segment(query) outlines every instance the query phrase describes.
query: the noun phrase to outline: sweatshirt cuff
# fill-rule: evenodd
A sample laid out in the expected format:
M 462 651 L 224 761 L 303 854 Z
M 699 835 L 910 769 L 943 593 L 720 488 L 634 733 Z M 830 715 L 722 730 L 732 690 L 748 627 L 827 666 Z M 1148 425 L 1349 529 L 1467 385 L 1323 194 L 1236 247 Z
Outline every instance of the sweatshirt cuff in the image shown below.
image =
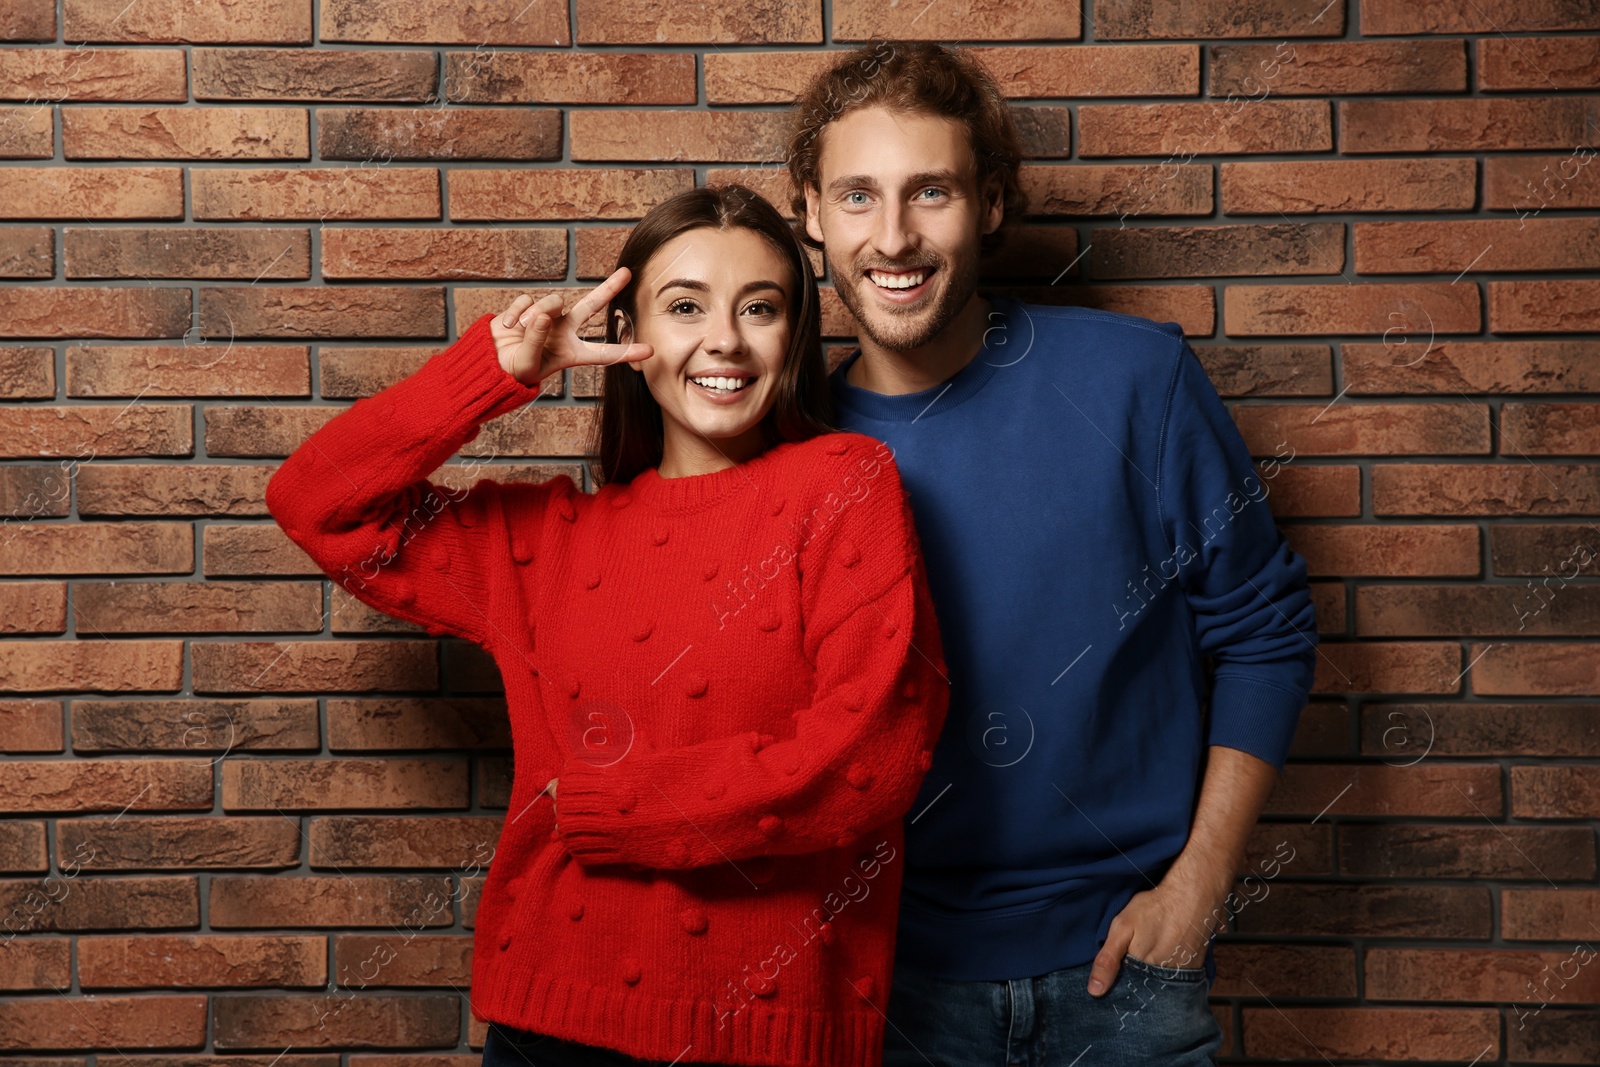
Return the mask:
M 1207 743 L 1239 749 L 1270 763 L 1279 771 L 1283 770 L 1306 698 L 1304 694 L 1267 682 L 1225 675 L 1216 677 L 1211 700 L 1211 715 Z
M 584 761 L 568 759 L 559 774 L 556 792 L 556 817 L 557 829 L 567 850 L 585 865 L 626 862 L 618 836 L 619 824 L 636 805 L 639 799 L 635 790 L 618 776 Z
M 453 345 L 429 358 L 412 378 L 419 389 L 434 396 L 460 419 L 468 440 L 476 436 L 482 423 L 533 400 L 541 394 L 539 384 L 525 385 L 501 366 L 494 338 L 489 324 L 496 313 L 485 313 L 472 323 Z

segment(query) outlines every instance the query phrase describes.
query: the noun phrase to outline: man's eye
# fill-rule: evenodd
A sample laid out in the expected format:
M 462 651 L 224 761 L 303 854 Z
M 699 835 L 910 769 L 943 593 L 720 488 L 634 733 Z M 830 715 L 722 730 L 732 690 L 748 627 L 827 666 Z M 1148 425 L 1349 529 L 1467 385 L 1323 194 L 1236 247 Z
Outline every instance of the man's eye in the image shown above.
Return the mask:
M 933 192 L 942 195 L 944 191 L 936 187 L 929 187 L 925 189 L 924 188 L 923 192 Z
M 865 193 L 856 190 L 855 192 L 847 193 L 846 198 L 847 202 L 849 202 L 849 198 L 854 197 L 866 197 Z M 859 206 L 859 202 L 852 202 L 857 206 Z

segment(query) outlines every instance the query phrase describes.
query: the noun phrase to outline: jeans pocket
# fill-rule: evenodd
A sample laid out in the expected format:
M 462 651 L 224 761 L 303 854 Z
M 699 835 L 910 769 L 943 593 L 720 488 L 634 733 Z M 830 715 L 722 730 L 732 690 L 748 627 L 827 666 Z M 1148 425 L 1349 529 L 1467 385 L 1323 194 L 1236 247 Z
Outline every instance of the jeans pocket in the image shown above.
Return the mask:
M 1130 969 L 1160 980 L 1176 982 L 1199 982 L 1206 980 L 1206 971 L 1204 967 L 1192 968 L 1170 967 L 1144 960 L 1126 953 L 1123 958 L 1123 964 Z

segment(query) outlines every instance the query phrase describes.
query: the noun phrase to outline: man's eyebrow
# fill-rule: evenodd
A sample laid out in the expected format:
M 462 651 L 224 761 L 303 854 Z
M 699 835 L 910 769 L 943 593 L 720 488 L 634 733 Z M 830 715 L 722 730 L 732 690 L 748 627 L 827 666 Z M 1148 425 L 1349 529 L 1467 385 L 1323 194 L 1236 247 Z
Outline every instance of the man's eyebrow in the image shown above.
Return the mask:
M 909 176 L 906 185 L 918 187 L 930 184 L 954 184 L 960 182 L 960 175 L 950 167 L 918 172 Z M 830 195 L 839 193 L 847 189 L 862 186 L 877 188 L 879 183 L 869 174 L 844 175 L 829 183 L 827 190 Z
M 660 287 L 655 294 L 658 297 L 669 289 L 682 288 L 702 292 L 710 292 L 710 286 L 702 280 L 689 278 L 678 278 L 669 281 Z M 783 288 L 777 283 L 769 280 L 756 280 L 747 283 L 735 292 L 735 296 L 739 297 L 753 291 L 764 290 L 776 290 L 781 293 Z

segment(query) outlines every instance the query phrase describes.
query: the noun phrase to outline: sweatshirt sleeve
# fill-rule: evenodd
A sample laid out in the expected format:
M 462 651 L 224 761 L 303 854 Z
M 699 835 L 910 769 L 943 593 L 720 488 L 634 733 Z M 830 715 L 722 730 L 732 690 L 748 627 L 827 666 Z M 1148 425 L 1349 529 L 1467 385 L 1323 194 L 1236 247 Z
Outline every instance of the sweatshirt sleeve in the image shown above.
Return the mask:
M 1293 551 L 1277 528 L 1266 500 L 1271 488 L 1257 475 L 1246 445 L 1189 344 L 1180 338 L 1177 362 L 1171 379 L 1157 480 L 1164 528 L 1174 548 L 1200 651 L 1214 659 L 1213 689 L 1207 743 L 1240 749 L 1282 769 L 1313 680 L 1318 641 L 1304 558 Z
M 466 491 L 433 484 L 426 477 L 480 431 L 481 424 L 538 397 L 539 386 L 525 386 L 500 366 L 490 326 L 491 313 L 475 321 L 452 346 L 430 357 L 418 371 L 369 398 L 360 399 L 311 435 L 274 473 L 265 490 L 266 506 L 281 528 L 323 571 L 361 601 L 388 614 L 423 625 L 430 634 L 454 633 L 487 648 L 496 638 L 489 610 L 493 561 L 504 549 L 492 544 L 495 521 L 511 510 L 525 522 L 537 521 L 536 498 L 546 487 L 479 480 Z
M 816 668 L 810 702 L 794 711 L 795 735 L 777 741 L 753 731 L 667 751 L 636 753 L 605 767 L 568 759 L 557 785 L 557 827 L 569 851 L 581 864 L 628 863 L 654 869 L 691 868 L 765 855 L 796 854 L 838 847 L 907 812 L 928 769 L 948 705 L 949 692 L 942 646 L 911 513 L 891 454 L 878 442 L 858 434 L 841 434 L 820 466 L 828 501 L 848 501 L 820 533 L 799 549 L 806 655 Z

